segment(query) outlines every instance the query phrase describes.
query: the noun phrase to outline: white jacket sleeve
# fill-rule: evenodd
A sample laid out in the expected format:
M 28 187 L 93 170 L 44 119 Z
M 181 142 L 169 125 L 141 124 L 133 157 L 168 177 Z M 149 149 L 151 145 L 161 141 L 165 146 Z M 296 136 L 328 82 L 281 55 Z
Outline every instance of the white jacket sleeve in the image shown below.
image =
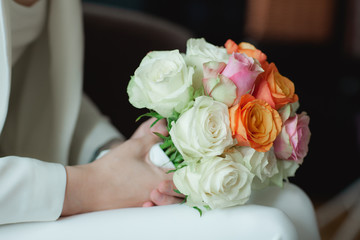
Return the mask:
M 11 156 L 9 157 L 0 158 L 0 224 L 36 221 L 49 221 L 56 220 L 60 215 L 62 211 L 66 185 L 66 172 L 63 165 L 55 163 L 49 163 L 29 158 Z
M 101 114 L 100 112 L 87 96 L 83 94 L 80 111 L 76 126 L 71 148 L 70 157 L 70 165 L 84 164 L 88 163 L 93 157 L 97 149 L 109 141 L 113 139 L 118 139 L 125 140 L 124 136 L 112 125 L 108 118 Z

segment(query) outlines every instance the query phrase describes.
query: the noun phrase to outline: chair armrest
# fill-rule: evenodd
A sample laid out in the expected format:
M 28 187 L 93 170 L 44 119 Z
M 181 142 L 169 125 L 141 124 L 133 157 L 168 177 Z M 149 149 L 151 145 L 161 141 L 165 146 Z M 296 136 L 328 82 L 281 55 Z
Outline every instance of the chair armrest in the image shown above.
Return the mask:
M 288 184 L 282 189 L 273 186 L 263 191 L 257 192 L 249 204 L 242 206 L 206 211 L 201 218 L 197 211 L 185 205 L 174 205 L 145 208 L 131 208 L 88 213 L 59 219 L 54 222 L 16 224 L 0 226 L 0 239 L 27 239 L 31 240 L 54 239 L 82 239 L 86 240 L 105 239 L 155 239 L 159 240 L 178 239 L 205 239 L 209 240 L 222 239 L 232 240 L 239 239 L 320 239 L 314 212 L 307 196 L 296 185 Z

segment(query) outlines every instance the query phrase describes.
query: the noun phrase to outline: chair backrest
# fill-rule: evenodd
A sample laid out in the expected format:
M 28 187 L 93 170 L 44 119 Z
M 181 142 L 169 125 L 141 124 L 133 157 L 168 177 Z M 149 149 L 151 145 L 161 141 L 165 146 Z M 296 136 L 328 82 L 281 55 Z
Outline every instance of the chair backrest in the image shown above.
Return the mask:
M 126 136 L 129 137 L 136 127 L 135 120 L 138 116 L 147 111 L 134 108 L 128 101 L 128 97 L 126 90 L 129 80 L 147 52 L 154 50 L 169 50 L 178 49 L 183 53 L 186 48 L 186 41 L 194 35 L 188 30 L 168 21 L 149 15 L 140 12 L 97 4 L 84 3 L 83 8 L 85 32 L 85 55 L 84 78 L 84 90 L 104 114 L 110 117 L 115 126 Z

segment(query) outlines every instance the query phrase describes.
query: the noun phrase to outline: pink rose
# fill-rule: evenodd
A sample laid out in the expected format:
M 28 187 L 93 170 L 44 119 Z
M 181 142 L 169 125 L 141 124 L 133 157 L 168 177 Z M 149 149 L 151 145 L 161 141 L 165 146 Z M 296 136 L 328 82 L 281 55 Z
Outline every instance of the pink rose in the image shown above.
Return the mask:
M 206 95 L 210 96 L 215 100 L 221 102 L 225 104 L 229 107 L 233 105 L 235 100 L 236 100 L 237 94 L 236 95 L 237 90 L 236 85 L 229 79 L 220 73 L 226 68 L 226 64 L 222 62 L 211 61 L 203 64 L 203 73 L 204 77 L 203 80 L 203 84 Z
M 237 88 L 237 97 L 236 102 L 237 104 L 242 96 L 252 91 L 254 86 L 255 81 L 258 75 L 263 72 L 263 70 L 259 62 L 253 58 L 249 57 L 245 54 L 239 53 L 233 53 L 230 57 L 227 65 L 221 74 L 232 80 L 235 84 Z
M 308 146 L 310 139 L 311 134 L 309 128 L 309 123 L 310 119 L 308 115 L 304 112 L 287 118 L 284 122 L 281 132 L 274 142 L 274 150 L 277 158 L 285 160 L 292 160 L 300 164 L 302 163 L 304 158 L 307 154 L 308 150 Z

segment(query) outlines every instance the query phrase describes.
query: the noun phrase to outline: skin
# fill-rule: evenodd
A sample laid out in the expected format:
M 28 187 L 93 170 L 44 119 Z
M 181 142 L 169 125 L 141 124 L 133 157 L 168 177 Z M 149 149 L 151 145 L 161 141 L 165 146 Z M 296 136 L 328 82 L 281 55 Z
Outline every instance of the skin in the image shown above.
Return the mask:
M 166 205 L 182 202 L 183 196 L 174 192 L 175 187 L 172 181 L 172 174 L 167 174 L 166 171 L 154 166 L 148 159 L 148 153 L 152 145 L 161 140 L 150 131 L 152 131 L 167 135 L 165 121 L 160 122 L 150 129 L 150 126 L 154 119 L 150 119 L 142 124 L 130 139 L 110 150 L 110 152 L 101 158 L 89 164 L 77 166 L 66 166 L 67 182 L 64 205 L 62 213 L 63 216 L 95 211 L 129 207 L 149 207 L 157 205 Z

